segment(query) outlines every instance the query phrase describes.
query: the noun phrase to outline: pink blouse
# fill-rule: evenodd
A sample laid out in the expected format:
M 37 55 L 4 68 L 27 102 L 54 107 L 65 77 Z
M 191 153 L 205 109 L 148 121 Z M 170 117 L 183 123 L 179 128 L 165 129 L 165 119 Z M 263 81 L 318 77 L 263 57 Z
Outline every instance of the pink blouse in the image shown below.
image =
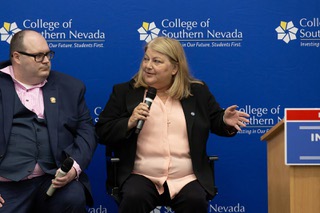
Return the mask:
M 174 198 L 185 185 L 196 179 L 193 171 L 188 140 L 186 124 L 185 118 L 181 104 L 179 100 L 175 100 L 169 97 L 164 105 L 163 101 L 157 96 L 156 96 L 150 109 L 150 115 L 146 121 L 138 137 L 136 157 L 134 166 L 133 173 L 143 175 L 152 181 L 161 195 L 164 191 L 163 185 L 166 180 L 168 186 L 171 198 Z

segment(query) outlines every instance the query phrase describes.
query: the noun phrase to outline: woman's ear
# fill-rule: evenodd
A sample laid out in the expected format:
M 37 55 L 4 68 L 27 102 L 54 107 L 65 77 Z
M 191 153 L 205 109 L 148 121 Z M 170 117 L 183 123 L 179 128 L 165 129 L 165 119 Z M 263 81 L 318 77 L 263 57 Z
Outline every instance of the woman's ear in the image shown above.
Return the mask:
M 173 64 L 173 66 L 172 75 L 176 75 L 177 71 L 178 73 L 179 65 L 177 64 Z

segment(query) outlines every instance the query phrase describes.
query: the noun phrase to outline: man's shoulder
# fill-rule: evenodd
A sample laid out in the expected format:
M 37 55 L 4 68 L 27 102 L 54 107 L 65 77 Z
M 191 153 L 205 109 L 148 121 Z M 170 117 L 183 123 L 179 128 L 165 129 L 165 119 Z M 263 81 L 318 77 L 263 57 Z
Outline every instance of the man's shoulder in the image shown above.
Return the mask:
M 0 69 L 2 69 L 11 65 L 12 65 L 10 60 L 6 60 L 8 61 L 4 61 L 0 62 Z
M 78 83 L 82 84 L 83 83 L 82 80 L 79 79 L 75 77 L 65 73 L 58 71 L 52 70 L 51 69 L 50 74 L 48 78 L 48 81 L 53 80 L 58 82 L 59 83 L 65 83 L 69 84 L 74 83 Z

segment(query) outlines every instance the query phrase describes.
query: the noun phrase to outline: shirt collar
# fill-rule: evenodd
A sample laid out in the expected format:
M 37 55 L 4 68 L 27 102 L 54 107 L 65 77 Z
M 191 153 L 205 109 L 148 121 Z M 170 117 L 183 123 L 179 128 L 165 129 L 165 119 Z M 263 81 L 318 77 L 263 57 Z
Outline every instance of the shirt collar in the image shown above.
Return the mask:
M 38 84 L 34 85 L 28 85 L 23 83 L 19 81 L 15 78 L 12 66 L 11 65 L 4 68 L 5 69 L 0 69 L 0 71 L 7 74 L 11 76 L 12 80 L 17 84 L 25 89 L 41 88 L 42 87 L 47 83 L 47 80 L 45 80 L 42 82 Z

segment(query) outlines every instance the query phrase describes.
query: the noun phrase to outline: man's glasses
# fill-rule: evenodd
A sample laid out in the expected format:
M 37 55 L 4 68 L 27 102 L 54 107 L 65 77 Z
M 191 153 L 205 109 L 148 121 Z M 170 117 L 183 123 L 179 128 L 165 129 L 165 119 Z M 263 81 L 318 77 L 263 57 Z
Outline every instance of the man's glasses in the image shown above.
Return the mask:
M 16 51 L 19 53 L 27 56 L 34 57 L 34 60 L 39 63 L 43 62 L 44 58 L 47 57 L 49 61 L 50 60 L 54 57 L 55 52 L 54 51 L 50 51 L 46 53 L 44 53 L 32 54 L 21 51 Z

